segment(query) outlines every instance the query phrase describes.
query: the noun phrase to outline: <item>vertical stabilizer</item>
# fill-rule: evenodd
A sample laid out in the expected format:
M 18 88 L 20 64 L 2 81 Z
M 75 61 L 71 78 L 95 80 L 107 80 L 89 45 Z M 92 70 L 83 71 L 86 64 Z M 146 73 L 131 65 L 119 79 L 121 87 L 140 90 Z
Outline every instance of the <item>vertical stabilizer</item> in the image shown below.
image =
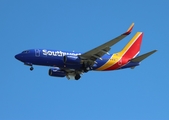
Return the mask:
M 120 53 L 121 53 L 121 55 L 125 58 L 131 59 L 136 57 L 139 53 L 140 52 L 140 48 L 142 40 L 143 33 L 141 32 L 137 32 L 135 35 L 123 49 Z

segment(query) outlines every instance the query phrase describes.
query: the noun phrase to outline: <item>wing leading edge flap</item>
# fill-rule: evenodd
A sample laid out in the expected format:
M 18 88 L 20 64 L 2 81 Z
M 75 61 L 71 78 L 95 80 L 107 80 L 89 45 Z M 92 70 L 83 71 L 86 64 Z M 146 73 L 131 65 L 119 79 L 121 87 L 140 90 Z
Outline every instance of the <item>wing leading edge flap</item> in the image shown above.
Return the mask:
M 108 50 L 109 52 L 111 48 L 109 48 L 124 38 L 131 33 L 131 32 L 133 28 L 134 24 L 133 22 L 126 32 L 115 38 L 97 47 L 91 50 L 90 50 L 87 52 L 81 55 L 80 57 L 85 59 L 96 60 L 98 58 L 102 57 L 103 55 L 108 53 Z
M 129 61 L 136 62 L 140 62 L 149 56 L 156 52 L 158 50 L 154 50 L 152 51 L 147 53 L 139 56 Z

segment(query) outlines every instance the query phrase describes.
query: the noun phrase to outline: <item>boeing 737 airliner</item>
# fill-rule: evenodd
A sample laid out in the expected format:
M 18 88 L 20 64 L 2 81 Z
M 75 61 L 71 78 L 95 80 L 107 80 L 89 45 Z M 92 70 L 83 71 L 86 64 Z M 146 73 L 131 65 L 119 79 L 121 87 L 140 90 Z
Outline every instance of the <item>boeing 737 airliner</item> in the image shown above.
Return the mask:
M 112 54 L 108 53 L 113 45 L 115 44 L 130 34 L 133 28 L 134 24 L 135 23 L 133 23 L 126 32 L 115 38 L 93 49 L 83 53 L 77 52 L 71 52 L 59 50 L 43 49 L 32 49 L 26 50 L 16 55 L 15 54 L 15 58 L 22 62 L 26 65 L 30 66 L 30 70 L 32 71 L 33 69 L 33 65 L 50 66 L 49 73 L 50 76 L 59 77 L 65 77 L 65 76 L 69 79 L 73 79 L 78 80 L 81 78 L 81 74 L 90 71 L 94 70 L 97 71 L 105 71 L 122 69 L 127 68 L 132 68 L 132 69 L 139 65 L 141 61 L 155 52 L 157 51 L 155 50 L 139 56 L 140 48 L 142 40 L 143 34 L 142 32 L 137 32 L 135 35 L 123 49 L 119 52 Z

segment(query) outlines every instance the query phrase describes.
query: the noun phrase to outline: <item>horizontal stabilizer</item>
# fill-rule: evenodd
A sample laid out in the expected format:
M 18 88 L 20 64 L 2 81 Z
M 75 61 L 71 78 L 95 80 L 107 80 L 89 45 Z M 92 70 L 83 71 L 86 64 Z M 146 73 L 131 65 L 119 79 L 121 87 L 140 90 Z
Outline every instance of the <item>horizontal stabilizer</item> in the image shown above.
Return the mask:
M 158 50 L 154 50 L 152 51 L 137 57 L 129 61 L 136 62 L 140 62 L 149 56 L 157 51 Z

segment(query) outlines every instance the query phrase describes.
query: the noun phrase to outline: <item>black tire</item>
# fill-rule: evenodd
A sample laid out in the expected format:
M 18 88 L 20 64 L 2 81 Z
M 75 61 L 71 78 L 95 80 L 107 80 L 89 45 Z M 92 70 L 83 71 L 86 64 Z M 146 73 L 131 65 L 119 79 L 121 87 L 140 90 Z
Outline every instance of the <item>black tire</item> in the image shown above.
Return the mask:
M 34 69 L 31 65 L 30 70 L 32 71 Z
M 89 71 L 87 68 L 84 68 L 84 71 L 85 73 Z
M 79 80 L 81 77 L 78 73 L 77 75 L 76 73 L 75 80 Z

